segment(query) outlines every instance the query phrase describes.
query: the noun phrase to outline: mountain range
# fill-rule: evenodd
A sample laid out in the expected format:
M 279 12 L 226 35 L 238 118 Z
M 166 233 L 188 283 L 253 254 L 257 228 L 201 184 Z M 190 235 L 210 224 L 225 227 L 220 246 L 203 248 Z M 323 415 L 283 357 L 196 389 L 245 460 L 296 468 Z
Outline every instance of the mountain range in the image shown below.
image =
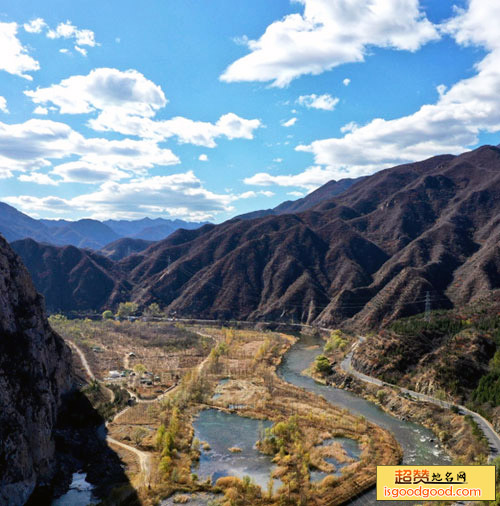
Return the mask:
M 127 300 L 134 300 L 142 306 L 156 302 L 178 315 L 212 318 L 231 318 L 261 320 L 281 320 L 331 325 L 348 320 L 357 325 L 372 326 L 424 310 L 426 297 L 433 308 L 459 306 L 488 296 L 500 287 L 500 148 L 484 146 L 458 156 L 444 155 L 384 170 L 355 182 L 341 193 L 321 199 L 305 211 L 251 218 L 237 217 L 219 225 L 205 225 L 195 230 L 179 230 L 169 237 L 118 261 L 72 247 L 62 248 L 36 244 L 33 240 L 17 241 L 12 246 L 22 257 L 51 310 L 101 310 Z M 56 295 L 64 289 L 66 295 Z
M 259 210 L 236 216 L 240 219 L 249 219 L 258 218 L 266 216 L 299 213 L 311 209 L 320 202 L 331 198 L 342 193 L 355 183 L 363 179 L 361 176 L 360 178 L 345 178 L 338 181 L 333 180 L 328 182 L 304 197 L 294 201 L 286 201 L 271 209 Z
M 5 203 L 0 202 L 0 232 L 9 242 L 26 238 L 31 238 L 37 241 L 55 245 L 70 245 L 94 250 L 98 250 L 113 242 L 125 237 L 147 241 L 157 241 L 165 238 L 180 228 L 193 229 L 199 227 L 205 223 L 189 222 L 177 219 L 171 220 L 160 218 L 153 219 L 147 218 L 136 220 L 111 220 L 101 221 L 90 219 L 83 219 L 75 221 L 64 220 L 34 219 Z

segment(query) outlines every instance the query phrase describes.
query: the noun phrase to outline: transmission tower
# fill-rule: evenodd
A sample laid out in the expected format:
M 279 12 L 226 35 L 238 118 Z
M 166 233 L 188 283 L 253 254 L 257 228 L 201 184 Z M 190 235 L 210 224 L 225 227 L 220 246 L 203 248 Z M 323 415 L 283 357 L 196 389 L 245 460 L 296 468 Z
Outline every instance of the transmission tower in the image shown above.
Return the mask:
M 430 295 L 429 291 L 426 292 L 425 303 L 425 321 L 428 322 L 430 321 L 431 317 L 431 302 Z

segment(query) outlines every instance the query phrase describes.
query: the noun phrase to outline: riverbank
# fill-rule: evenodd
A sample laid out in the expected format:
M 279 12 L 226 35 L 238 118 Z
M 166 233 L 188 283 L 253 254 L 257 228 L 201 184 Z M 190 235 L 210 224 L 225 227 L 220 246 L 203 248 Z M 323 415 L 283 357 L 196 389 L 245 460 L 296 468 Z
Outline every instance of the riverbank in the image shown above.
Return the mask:
M 457 410 L 451 410 L 449 405 L 443 401 L 442 406 L 434 403 L 419 400 L 414 396 L 405 392 L 396 386 L 374 380 L 373 384 L 358 378 L 350 363 L 349 358 L 358 341 L 351 340 L 349 347 L 342 349 L 331 349 L 325 353 L 332 365 L 331 373 L 326 375 L 320 373 L 311 368 L 307 371 L 315 380 L 321 383 L 350 391 L 374 403 L 387 413 L 402 420 L 410 420 L 431 430 L 437 439 L 443 446 L 456 464 L 473 464 L 484 463 L 488 460 L 489 450 L 488 442 L 477 429 L 476 425 L 473 420 L 464 416 Z

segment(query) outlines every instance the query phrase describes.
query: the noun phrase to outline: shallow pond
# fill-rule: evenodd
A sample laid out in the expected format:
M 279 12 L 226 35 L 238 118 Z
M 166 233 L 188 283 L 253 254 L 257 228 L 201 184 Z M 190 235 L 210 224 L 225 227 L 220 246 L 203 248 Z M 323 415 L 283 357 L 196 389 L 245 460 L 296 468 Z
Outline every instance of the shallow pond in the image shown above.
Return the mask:
M 219 477 L 232 476 L 242 478 L 246 475 L 266 491 L 270 475 L 274 467 L 270 457 L 260 452 L 255 445 L 259 438 L 262 430 L 273 425 L 271 421 L 263 421 L 239 416 L 231 413 L 227 413 L 213 409 L 208 409 L 201 412 L 193 423 L 196 438 L 203 442 L 209 443 L 211 449 L 207 451 L 200 447 L 201 454 L 199 463 L 194 465 L 192 471 L 198 475 L 200 480 L 211 476 L 214 484 Z M 281 485 L 280 480 L 275 480 L 274 491 Z M 237 448 L 242 451 L 232 453 L 229 448 Z

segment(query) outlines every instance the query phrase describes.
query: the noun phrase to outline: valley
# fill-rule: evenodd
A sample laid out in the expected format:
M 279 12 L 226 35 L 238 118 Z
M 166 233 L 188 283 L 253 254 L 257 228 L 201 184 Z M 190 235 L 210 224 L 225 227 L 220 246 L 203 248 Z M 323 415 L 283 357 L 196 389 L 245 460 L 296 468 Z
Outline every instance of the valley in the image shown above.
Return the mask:
M 0 506 L 390 506 L 500 506 L 500 0 L 290 0 L 86 2 L 16 0 L 0 7 Z
M 380 172 L 371 177 L 329 183 L 302 199 L 273 209 L 191 229 L 181 229 L 159 242 L 124 237 L 100 250 L 36 242 L 32 237 L 11 243 L 25 263 L 51 314 L 47 323 L 66 342 L 73 356 L 71 400 L 65 401 L 56 430 L 65 477 L 52 488 L 57 496 L 75 482 L 55 506 L 71 497 L 93 497 L 106 505 L 147 506 L 185 503 L 303 505 L 363 504 L 373 502 L 377 464 L 480 464 L 497 460 L 500 443 L 498 368 L 499 327 L 498 177 L 485 179 L 479 171 L 488 166 L 488 175 L 500 168 L 500 148 L 486 146 L 459 156 L 442 156 Z M 76 449 L 84 440 L 90 452 Z
M 322 377 L 314 371 L 315 360 L 326 348 L 333 364 L 349 350 L 349 357 L 357 350 L 358 342 L 347 334 L 333 333 L 336 343 L 351 343 L 340 351 L 329 345 L 329 332 L 305 328 L 301 335 L 290 334 L 285 325 L 281 331 L 243 329 L 169 322 L 67 320 L 52 316 L 52 325 L 78 348 L 73 347 L 83 368 L 82 355 L 102 389 L 120 387 L 129 394 L 127 405 L 108 413 L 107 440 L 126 465 L 126 473 L 139 495 L 141 504 L 152 504 L 171 495 L 174 503 L 194 500 L 201 493 L 221 504 L 279 504 L 322 504 L 341 504 L 349 497 L 352 505 L 373 500 L 374 463 L 446 463 L 451 461 L 463 463 L 485 462 L 489 452 L 462 415 L 454 413 L 449 404 L 415 402 L 412 396 L 391 391 L 390 386 L 373 379 L 376 388 L 365 388 L 355 383 L 358 373 L 343 363 L 337 374 L 352 379 L 340 389 L 322 385 Z M 136 377 L 109 378 L 109 367 L 123 367 L 126 372 L 138 371 Z M 177 378 L 174 382 L 140 387 L 142 378 L 149 382 L 149 368 L 155 378 Z M 360 447 L 359 453 L 346 453 L 351 441 Z M 320 383 L 303 374 L 309 368 Z M 185 367 L 180 367 L 180 355 L 187 360 Z M 353 490 L 361 498 L 352 500 Z
M 298 338 L 282 332 L 242 330 L 220 327 L 190 327 L 185 331 L 198 335 L 203 342 L 209 335 L 215 344 L 200 364 L 191 363 L 191 369 L 175 370 L 180 379 L 176 387 L 146 404 L 140 396 L 126 408 L 110 416 L 107 424 L 108 441 L 127 465 L 126 472 L 144 504 L 177 491 L 187 494 L 204 491 L 217 493 L 222 505 L 232 498 L 244 504 L 251 500 L 263 504 L 275 504 L 286 497 L 289 504 L 305 501 L 309 504 L 341 504 L 355 491 L 359 493 L 373 486 L 375 474 L 374 462 L 397 463 L 402 457 L 400 446 L 389 433 L 366 420 L 332 404 L 313 393 L 289 383 L 290 378 L 274 372 L 276 366 L 280 372 L 282 356 L 292 356 Z M 257 442 L 261 458 L 274 462 L 266 479 L 262 474 L 246 477 L 253 474 L 246 458 L 239 478 L 226 478 L 225 473 L 233 474 L 236 464 L 231 464 L 228 470 L 212 479 L 205 475 L 207 468 L 212 475 L 218 468 L 212 463 L 196 472 L 198 460 L 204 461 L 222 450 L 211 451 L 221 442 L 199 440 L 194 436 L 204 432 L 199 426 L 195 435 L 200 409 L 205 413 L 215 412 L 262 421 L 262 429 L 256 432 L 249 449 Z M 108 365 L 107 351 L 94 353 L 97 338 L 93 339 L 84 354 L 89 364 L 96 363 L 96 371 L 102 371 L 93 355 L 103 355 L 102 361 Z M 53 322 L 56 328 L 63 329 L 67 338 L 81 334 L 81 322 Z M 331 445 L 336 440 L 356 441 L 360 448 L 359 460 L 353 460 L 338 443 Z M 226 437 L 226 451 L 230 459 L 239 457 L 240 447 L 230 448 Z M 142 322 L 122 322 L 127 332 L 136 324 L 138 333 L 144 329 Z M 217 432 L 231 430 L 229 422 L 222 421 Z M 142 359 L 139 345 L 132 353 Z M 97 372 L 98 383 L 108 383 Z

